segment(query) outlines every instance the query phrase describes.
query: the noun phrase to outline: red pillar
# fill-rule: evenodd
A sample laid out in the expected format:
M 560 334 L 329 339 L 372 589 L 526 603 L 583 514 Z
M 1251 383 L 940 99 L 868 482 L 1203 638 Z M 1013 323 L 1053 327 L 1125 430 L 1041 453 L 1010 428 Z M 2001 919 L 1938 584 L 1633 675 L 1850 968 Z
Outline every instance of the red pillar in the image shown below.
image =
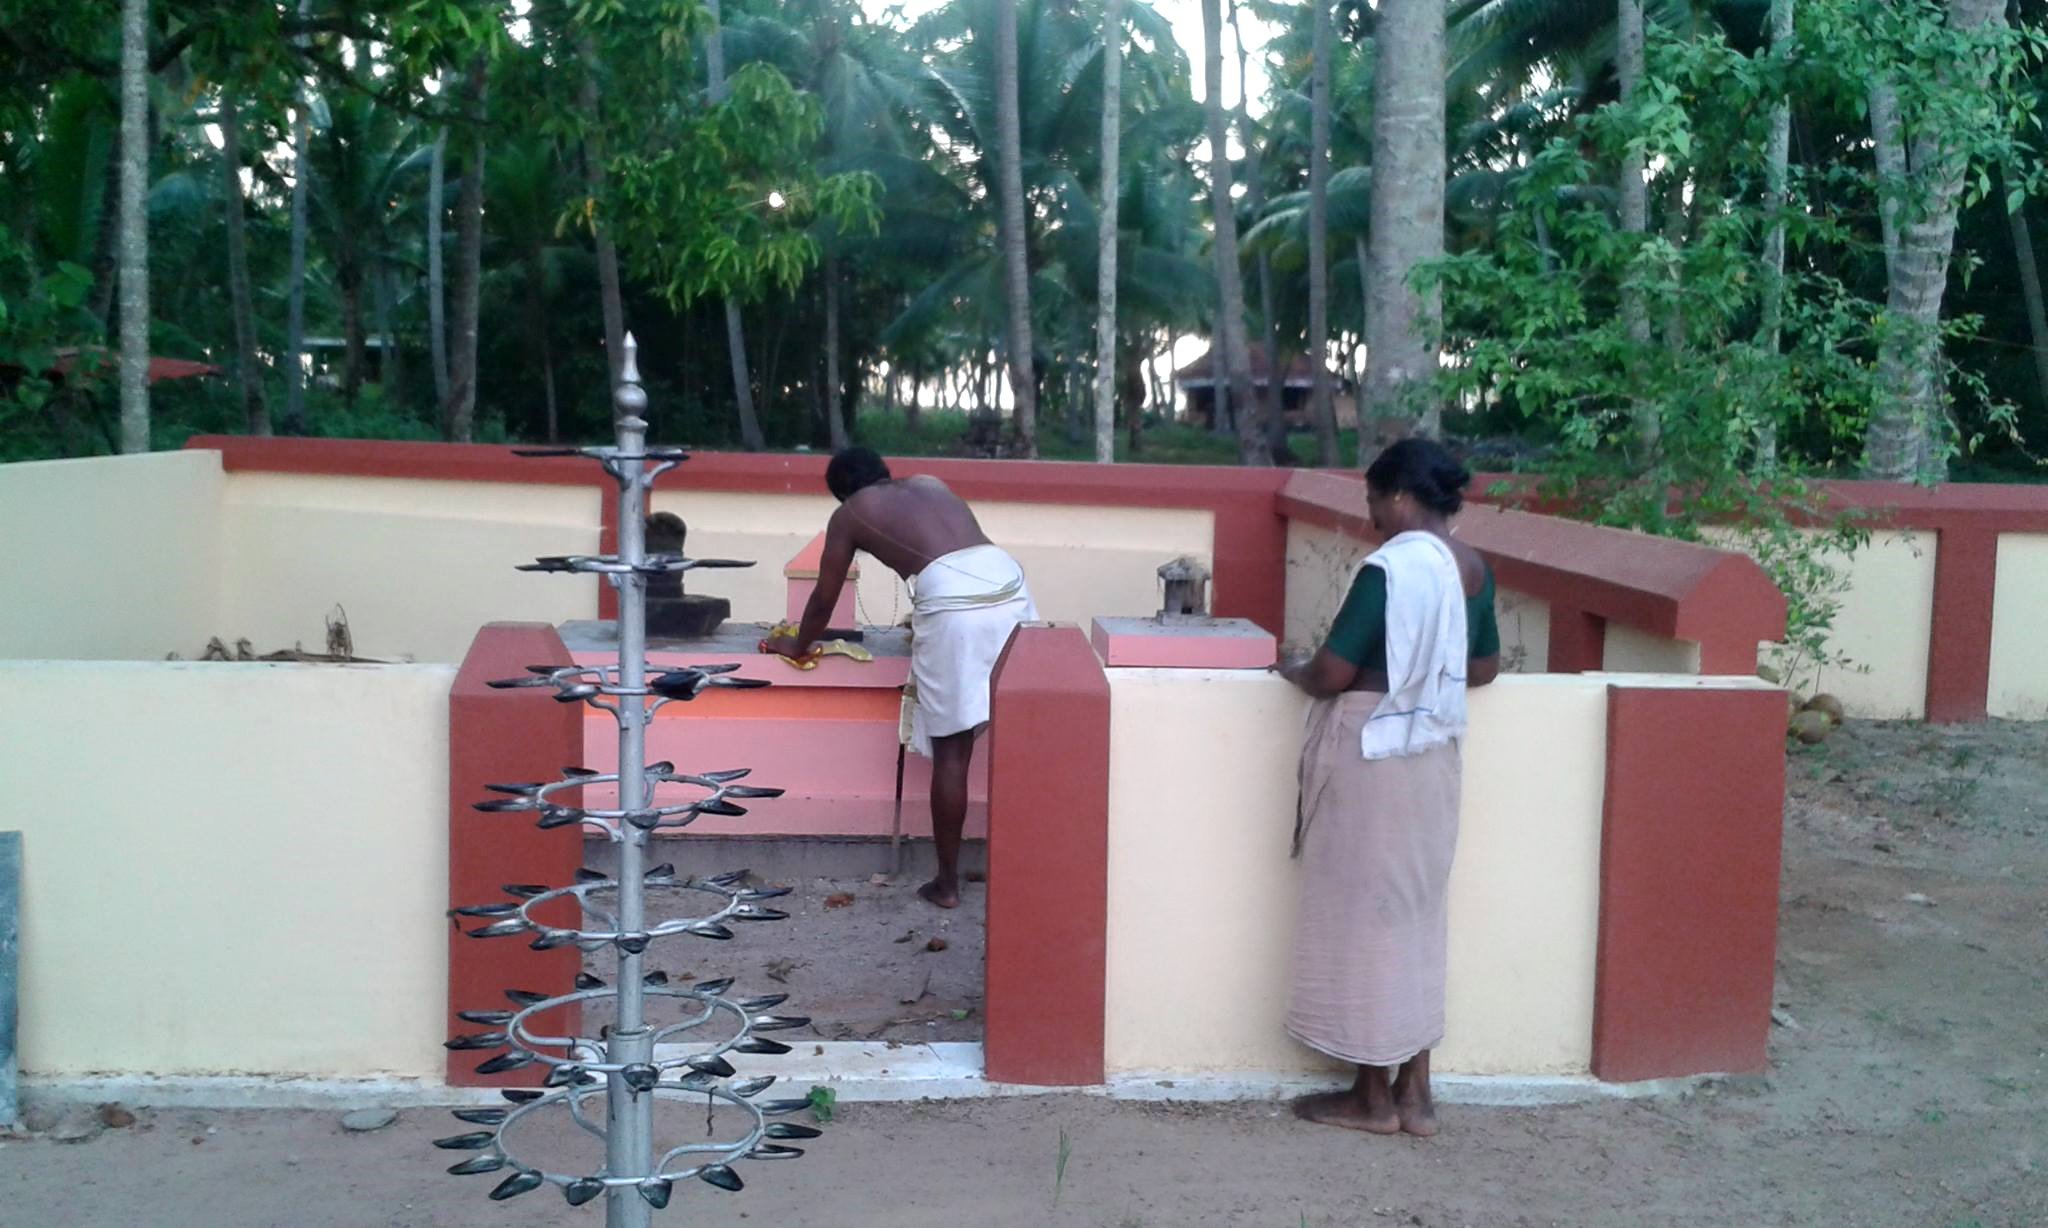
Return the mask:
M 449 907 L 508 901 L 503 884 L 571 885 L 583 854 L 580 825 L 540 831 L 529 814 L 477 812 L 472 803 L 492 797 L 486 783 L 548 781 L 581 758 L 584 705 L 557 703 L 545 689 L 492 690 L 487 681 L 522 676 L 528 664 L 570 664 L 570 656 L 553 627 L 543 623 L 493 623 L 478 632 L 451 688 L 449 726 Z M 581 954 L 573 947 L 535 953 L 519 936 L 474 939 L 450 926 L 448 1035 L 488 1030 L 456 1019 L 456 1011 L 511 1009 L 503 991 L 516 987 L 551 994 L 571 992 Z M 474 1068 L 494 1053 L 467 1050 L 449 1054 L 448 1081 L 453 1086 L 537 1086 L 547 1072 L 543 1065 L 494 1076 L 477 1076 Z M 564 902 L 542 919 L 560 927 L 578 924 L 575 909 Z M 546 1021 L 556 1034 L 574 1034 L 574 1012 L 559 1012 Z M 460 918 L 462 929 L 475 929 L 485 921 Z
M 1937 723 L 1982 722 L 1987 716 L 1998 535 L 1994 529 L 1946 528 L 1938 532 L 1925 704 L 1927 721 Z
M 1213 579 L 1212 612 L 1218 617 L 1246 618 L 1278 637 L 1284 633 L 1287 542 L 1287 519 L 1280 514 L 1274 492 L 1219 497 L 1213 509 Z
M 1693 1074 L 1757 1072 L 1765 1068 L 1774 980 L 1784 781 L 1784 692 L 1775 689 L 1613 688 L 1609 690 L 1608 754 L 1601 862 L 1592 1070 L 1603 1081 L 1628 1081 Z
M 1604 668 L 1604 647 L 1606 619 L 1576 608 L 1553 604 L 1549 619 L 1547 672 L 1556 673 L 1598 672 Z
M 1109 701 L 1108 681 L 1085 635 L 1076 627 L 1028 623 L 1013 635 L 993 674 L 990 736 L 989 839 L 985 1056 L 987 1077 L 992 1081 L 1050 1086 L 1099 1085 L 1104 1077 Z

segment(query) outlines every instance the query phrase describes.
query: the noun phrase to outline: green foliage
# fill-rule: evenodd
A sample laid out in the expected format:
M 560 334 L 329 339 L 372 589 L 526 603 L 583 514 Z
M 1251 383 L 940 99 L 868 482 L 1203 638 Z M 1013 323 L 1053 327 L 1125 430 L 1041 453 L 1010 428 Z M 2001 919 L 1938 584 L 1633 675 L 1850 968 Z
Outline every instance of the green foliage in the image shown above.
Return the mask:
M 1610 106 L 1578 120 L 1532 155 L 1506 195 L 1490 246 L 1453 255 L 1423 275 L 1443 292 L 1448 366 L 1438 393 L 1553 442 L 1538 481 L 1518 492 L 1591 521 L 1691 540 L 1732 539 L 1753 554 L 1788 596 L 1791 651 L 1806 665 L 1829 660 L 1828 635 L 1842 585 L 1838 564 L 1863 538 L 1863 529 L 1828 515 L 1804 456 L 1826 461 L 1853 457 L 1872 408 L 1882 396 L 1874 360 L 1883 318 L 1879 308 L 1821 269 L 1797 261 L 1783 282 L 1782 338 L 1760 337 L 1761 296 L 1770 287 L 1757 262 L 1762 235 L 1777 219 L 1794 254 L 1822 247 L 1854 252 L 1864 240 L 1805 200 L 1774 216 L 1760 199 L 1760 126 L 1781 67 L 1732 52 L 1718 37 L 1653 44 L 1650 77 L 1630 107 Z M 1625 150 L 1663 167 L 1660 189 L 1679 176 L 1690 195 L 1686 239 L 1623 232 L 1594 185 Z M 1632 339 L 1620 308 L 1624 288 L 1638 292 L 1661 333 L 1646 342 Z M 1799 445 L 1772 467 L 1758 453 L 1763 438 Z M 1661 426 L 1655 446 L 1644 445 L 1635 423 L 1646 408 Z
M 820 1123 L 831 1123 L 835 1114 L 837 1097 L 835 1089 L 821 1085 L 813 1085 L 807 1096 L 813 1117 Z
M 30 249 L 0 222 L 0 462 L 48 457 L 51 432 L 37 428 L 58 407 L 52 402 L 62 394 L 48 376 L 61 351 L 92 335 L 94 321 L 83 308 L 93 280 L 88 269 L 64 260 L 46 272 L 39 268 Z M 92 366 L 89 358 L 75 365 L 70 381 L 73 386 L 92 377 L 85 368 Z
M 807 226 L 822 215 L 843 231 L 875 229 L 878 180 L 863 173 L 819 177 L 809 155 L 824 126 L 817 99 L 797 90 L 777 69 L 753 63 L 734 72 L 727 100 L 677 122 L 674 144 L 654 152 L 617 155 L 610 164 L 613 192 L 607 217 L 632 268 L 674 304 L 683 305 L 708 296 L 754 299 L 772 290 L 791 293 L 820 254 Z

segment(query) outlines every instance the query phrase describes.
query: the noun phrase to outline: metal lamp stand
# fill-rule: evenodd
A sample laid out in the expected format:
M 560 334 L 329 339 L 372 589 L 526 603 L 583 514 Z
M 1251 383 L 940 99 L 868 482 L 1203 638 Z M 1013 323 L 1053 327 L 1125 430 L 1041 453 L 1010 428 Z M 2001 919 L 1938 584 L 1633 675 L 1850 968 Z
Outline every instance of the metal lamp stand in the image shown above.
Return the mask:
M 476 804 L 479 810 L 532 815 L 542 829 L 573 824 L 601 829 L 620 849 L 616 877 L 585 868 L 569 886 L 506 884 L 507 900 L 454 909 L 485 924 L 466 932 L 480 939 L 530 935 L 533 949 L 611 950 L 617 965 L 612 984 L 580 972 L 574 992 L 553 996 L 511 988 L 505 992 L 514 1009 L 462 1011 L 459 1017 L 489 1029 L 447 1041 L 449 1049 L 497 1051 L 477 1069 L 486 1075 L 541 1064 L 550 1069 L 543 1089 L 504 1089 L 509 1108 L 457 1109 L 456 1118 L 486 1128 L 434 1141 L 438 1148 L 479 1153 L 448 1170 L 459 1175 L 507 1172 L 489 1195 L 499 1201 L 553 1184 L 577 1207 L 604 1195 L 607 1228 L 647 1228 L 654 1210 L 668 1206 L 676 1182 L 694 1179 L 731 1192 L 743 1188 L 734 1161 L 795 1158 L 803 1152 L 787 1142 L 818 1136 L 816 1127 L 773 1119 L 810 1108 L 809 1099 L 758 1100 L 774 1076 L 740 1079 L 727 1054 L 783 1054 L 790 1047 L 760 1034 L 805 1026 L 807 1018 L 766 1014 L 787 995 L 733 998 L 730 979 L 670 984 L 664 972 L 643 973 L 642 955 L 654 941 L 684 935 L 720 941 L 733 937 L 732 923 L 782 920 L 788 914 L 761 905 L 790 889 L 750 886 L 745 870 L 704 878 L 678 875 L 673 865 L 647 866 L 652 833 L 684 827 L 701 814 L 741 816 L 740 800 L 780 796 L 781 790 L 740 784 L 749 768 L 685 774 L 669 763 L 645 764 L 645 725 L 658 709 L 716 688 L 755 688 L 769 683 L 736 676 L 737 664 L 663 670 L 646 662 L 646 594 L 648 577 L 750 563 L 647 553 L 644 538 L 646 504 L 654 479 L 689 458 L 681 450 L 647 446 L 636 344 L 628 335 L 615 400 L 617 435 L 611 447 L 521 450 L 522 456 L 582 456 L 599 461 L 619 484 L 617 554 L 544 557 L 520 570 L 602 575 L 619 593 L 619 660 L 615 666 L 532 666 L 527 677 L 489 683 L 494 687 L 549 687 L 561 703 L 581 702 L 611 712 L 618 723 L 619 771 L 611 775 L 573 767 L 553 782 L 490 785 L 502 797 Z M 548 1114 L 564 1114 L 604 1143 L 603 1167 L 588 1173 L 560 1173 L 527 1159 L 513 1146 L 523 1128 Z M 741 1128 L 723 1137 L 656 1149 L 656 1104 L 696 1105 L 711 1109 L 735 1109 Z M 613 1018 L 593 1036 L 550 1035 L 547 1015 L 575 1004 L 586 1019 L 609 1002 Z M 649 892 L 710 897 L 691 914 L 647 920 Z M 537 918 L 560 899 L 576 903 L 581 927 L 565 930 Z M 615 809 L 570 804 L 587 786 L 617 784 Z M 680 1020 L 656 1025 L 647 1016 L 653 1001 L 680 1007 Z M 656 802 L 657 784 L 692 791 L 684 801 Z M 662 1044 L 681 1056 L 656 1056 Z

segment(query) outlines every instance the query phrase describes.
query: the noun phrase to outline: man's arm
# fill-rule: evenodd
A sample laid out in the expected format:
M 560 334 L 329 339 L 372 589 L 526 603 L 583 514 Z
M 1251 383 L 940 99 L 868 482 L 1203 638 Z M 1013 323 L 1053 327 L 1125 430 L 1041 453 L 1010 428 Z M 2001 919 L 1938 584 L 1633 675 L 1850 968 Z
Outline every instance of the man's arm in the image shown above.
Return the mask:
M 842 505 L 828 521 L 817 582 L 807 602 L 797 635 L 789 655 L 800 658 L 825 632 L 850 570 L 855 552 L 854 531 L 855 517 L 850 506 Z

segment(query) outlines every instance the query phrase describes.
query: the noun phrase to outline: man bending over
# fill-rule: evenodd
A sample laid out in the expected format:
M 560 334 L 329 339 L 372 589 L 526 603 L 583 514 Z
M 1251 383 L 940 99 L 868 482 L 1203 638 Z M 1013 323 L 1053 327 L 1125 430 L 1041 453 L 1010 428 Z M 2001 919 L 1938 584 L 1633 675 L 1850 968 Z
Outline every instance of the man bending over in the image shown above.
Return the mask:
M 841 503 L 828 522 L 819 575 L 795 637 L 770 639 L 769 650 L 801 659 L 824 633 L 856 551 L 867 552 L 909 582 L 913 596 L 911 673 L 916 700 L 912 721 L 912 749 L 934 761 L 931 807 L 939 874 L 918 890 L 925 900 L 947 910 L 959 906 L 958 866 L 974 737 L 989 721 L 991 672 L 1014 627 L 1038 617 L 1019 564 L 984 535 L 970 508 L 941 481 L 926 475 L 894 480 L 882 459 L 870 449 L 855 447 L 836 453 L 826 470 L 827 487 Z

